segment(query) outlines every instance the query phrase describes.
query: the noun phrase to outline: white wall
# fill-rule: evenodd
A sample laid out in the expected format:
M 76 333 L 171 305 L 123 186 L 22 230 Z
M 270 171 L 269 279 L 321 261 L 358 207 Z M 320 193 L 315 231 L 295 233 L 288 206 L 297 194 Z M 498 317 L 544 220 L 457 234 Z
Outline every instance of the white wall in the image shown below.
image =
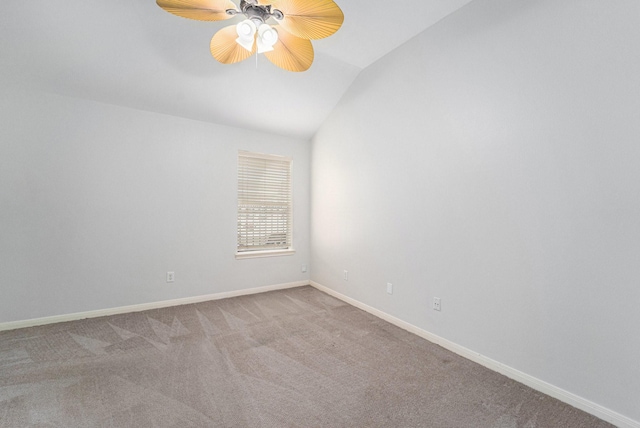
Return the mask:
M 312 146 L 312 280 L 428 331 L 640 422 L 640 34 L 640 3 L 636 0 L 548 0 L 544 1 L 476 0 L 363 71 L 315 137 Z M 430 309 L 432 297 L 442 297 L 442 313 Z M 394 295 L 385 294 L 386 282 L 395 284 Z M 343 269 L 349 270 L 349 282 L 342 280 Z
M 300 266 L 309 262 L 309 142 L 69 98 L 25 91 L 3 89 L 0 101 L 0 322 L 5 322 L 80 312 L 306 280 L 309 274 L 301 274 Z M 293 256 L 235 260 L 236 225 L 237 149 L 293 156 L 294 162 L 294 244 L 297 251 Z M 176 283 L 166 284 L 166 271 L 175 271 Z

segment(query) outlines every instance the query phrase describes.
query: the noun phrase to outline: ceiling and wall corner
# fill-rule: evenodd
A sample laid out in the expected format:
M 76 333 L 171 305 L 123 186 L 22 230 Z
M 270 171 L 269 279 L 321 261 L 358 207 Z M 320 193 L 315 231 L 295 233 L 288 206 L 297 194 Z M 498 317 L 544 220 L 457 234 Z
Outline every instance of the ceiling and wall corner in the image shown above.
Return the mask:
M 288 73 L 275 67 L 260 55 L 238 64 L 225 66 L 212 58 L 209 51 L 210 38 L 222 27 L 241 19 L 237 17 L 225 22 L 205 22 L 176 17 L 162 10 L 154 0 L 115 0 L 95 3 L 78 0 L 59 0 L 37 1 L 5 0 L 0 18 L 0 79 L 2 84 L 27 87 L 48 92 L 225 125 L 297 137 L 310 138 L 361 70 L 421 31 L 471 0 L 434 0 L 427 2 L 395 1 L 391 7 L 399 13 L 389 13 L 388 2 L 375 0 L 360 4 L 346 0 L 339 4 L 346 17 L 342 28 L 331 37 L 313 42 L 317 57 L 310 70 L 302 73 Z

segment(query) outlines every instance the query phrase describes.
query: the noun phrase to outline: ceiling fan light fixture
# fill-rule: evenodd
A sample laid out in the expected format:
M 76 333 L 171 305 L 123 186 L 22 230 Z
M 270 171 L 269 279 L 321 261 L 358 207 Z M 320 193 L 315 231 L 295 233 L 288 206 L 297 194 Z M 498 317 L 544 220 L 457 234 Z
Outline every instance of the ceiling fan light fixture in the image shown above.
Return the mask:
M 315 58 L 311 39 L 321 39 L 332 35 L 343 25 L 344 13 L 333 0 L 155 0 L 159 7 L 168 12 L 177 16 L 203 21 L 220 21 L 244 16 L 244 20 L 227 26 L 217 31 L 211 39 L 210 50 L 213 57 L 222 64 L 233 64 L 247 59 L 256 53 L 263 53 L 268 60 L 278 67 L 288 71 L 296 72 L 307 71 Z
M 258 53 L 261 53 L 273 51 L 273 47 L 278 40 L 278 33 L 274 28 L 267 24 L 262 24 L 258 29 L 258 36 L 257 41 Z
M 248 51 L 252 51 L 255 38 L 256 29 L 256 25 L 249 19 L 245 19 L 236 25 L 236 30 L 238 37 L 236 40 L 237 43 Z

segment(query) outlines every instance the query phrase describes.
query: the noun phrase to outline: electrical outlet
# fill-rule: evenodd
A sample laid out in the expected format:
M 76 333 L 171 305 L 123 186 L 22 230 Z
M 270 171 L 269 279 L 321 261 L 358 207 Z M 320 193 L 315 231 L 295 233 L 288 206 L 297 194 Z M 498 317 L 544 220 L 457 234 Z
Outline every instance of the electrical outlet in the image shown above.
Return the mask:
M 433 300 L 433 309 L 437 311 L 441 311 L 441 299 L 437 297 L 434 297 Z
M 306 273 L 307 271 L 307 265 L 302 265 L 301 267 L 301 271 L 302 273 Z
M 167 272 L 166 277 L 166 282 L 169 283 L 173 283 L 175 280 L 175 273 L 173 272 Z
M 346 281 L 348 281 L 348 272 L 349 271 L 345 270 L 343 272 L 343 279 Z
M 391 295 L 392 293 L 393 295 L 393 284 L 391 283 L 387 283 L 387 293 Z

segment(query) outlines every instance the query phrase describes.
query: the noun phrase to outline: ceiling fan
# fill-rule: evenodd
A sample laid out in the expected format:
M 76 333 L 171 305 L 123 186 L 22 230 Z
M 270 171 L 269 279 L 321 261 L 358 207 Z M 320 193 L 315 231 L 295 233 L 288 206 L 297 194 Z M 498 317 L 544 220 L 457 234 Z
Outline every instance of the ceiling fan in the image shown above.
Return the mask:
M 240 0 L 239 8 L 230 0 L 157 0 L 157 4 L 166 11 L 178 16 L 203 21 L 217 21 L 229 19 L 237 15 L 244 15 L 245 19 L 236 24 L 222 28 L 212 38 L 210 48 L 212 56 L 221 63 L 230 64 L 242 61 L 256 53 L 262 53 L 275 65 L 288 71 L 299 72 L 307 70 L 312 64 L 314 57 L 313 47 L 310 40 L 325 38 L 335 33 L 341 26 L 344 20 L 344 16 L 341 10 L 333 0 Z M 276 21 L 276 25 L 268 24 L 269 20 Z

